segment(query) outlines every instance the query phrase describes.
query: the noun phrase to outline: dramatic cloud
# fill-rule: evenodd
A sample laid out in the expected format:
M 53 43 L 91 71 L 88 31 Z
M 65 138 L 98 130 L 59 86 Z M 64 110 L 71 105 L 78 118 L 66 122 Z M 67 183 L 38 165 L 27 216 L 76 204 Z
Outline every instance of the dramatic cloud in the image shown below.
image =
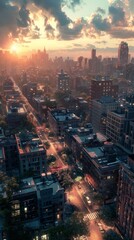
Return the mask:
M 48 39 L 54 39 L 55 38 L 55 34 L 54 36 L 55 29 L 49 24 L 48 23 L 45 27 L 46 35 Z
M 42 0 L 33 0 L 34 4 L 43 10 L 47 11 L 50 15 L 54 17 L 57 22 L 62 26 L 68 25 L 71 21 L 72 20 L 68 18 L 65 12 L 63 12 L 61 7 L 62 5 L 61 6 L 62 1 L 60 0 L 44 0 L 46 1 Z
M 95 14 L 93 17 L 91 22 L 95 28 L 96 29 L 102 31 L 106 31 L 110 30 L 111 26 L 107 18 L 103 18 L 100 14 Z
M 2 0 L 0 2 L 0 46 L 5 47 L 7 47 L 10 43 L 12 39 L 13 38 L 17 36 L 17 24 L 16 19 L 18 16 L 18 7 L 9 4 L 9 1 L 3 0 Z
M 112 24 L 115 25 L 124 25 L 126 21 L 125 18 L 125 10 L 124 12 L 123 8 L 119 7 L 111 6 L 109 8 L 109 12 L 112 18 Z
M 109 32 L 112 37 L 115 38 L 123 39 L 134 38 L 134 30 L 125 29 L 119 28 L 114 28 L 110 31 L 112 32 Z
M 109 0 L 109 5 L 108 9 L 101 8 L 101 2 L 99 8 L 89 16 L 85 16 L 85 19 L 81 17 L 80 19 L 74 18 L 75 14 L 76 7 L 82 7 L 85 2 L 86 5 L 86 0 L 0 0 L 0 47 L 8 47 L 11 43 L 13 41 L 21 42 L 32 41 L 32 39 L 47 38 L 53 40 L 53 39 L 62 40 L 74 40 L 80 38 L 89 38 L 96 39 L 98 43 L 105 44 L 105 40 L 104 36 L 107 37 L 123 39 L 132 39 L 134 36 L 134 0 Z M 71 20 L 71 11 L 73 11 L 74 15 Z
M 59 32 L 59 39 L 62 40 L 62 39 L 67 40 L 72 40 L 76 38 L 78 38 L 82 36 L 82 29 L 84 28 L 84 24 L 85 24 L 83 20 L 81 19 L 78 20 L 78 21 L 71 24 L 71 26 L 65 25 L 67 26 L 60 26 L 60 25 L 58 26 Z
M 19 27 L 28 27 L 29 26 L 31 22 L 30 17 L 30 11 L 29 10 L 24 7 L 26 6 L 22 6 L 20 10 L 19 11 L 19 17 L 21 18 L 17 19 L 17 23 Z

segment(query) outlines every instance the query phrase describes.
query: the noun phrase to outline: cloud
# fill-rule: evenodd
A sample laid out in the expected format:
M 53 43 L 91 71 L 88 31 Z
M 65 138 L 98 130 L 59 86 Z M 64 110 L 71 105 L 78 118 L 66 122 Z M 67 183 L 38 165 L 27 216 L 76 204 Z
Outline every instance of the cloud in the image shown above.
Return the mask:
M 80 44 L 74 43 L 73 46 L 76 47 L 82 47 L 82 44 Z
M 74 23 L 72 27 L 68 27 L 68 25 L 64 26 L 59 26 L 59 40 L 72 40 L 76 38 L 78 38 L 82 36 L 82 33 L 81 32 L 83 28 L 83 24 Z
M 112 36 L 111 37 L 115 38 L 124 39 L 134 38 L 134 30 L 132 30 L 124 28 L 123 29 L 121 28 L 114 28 L 108 33 Z
M 126 23 L 125 14 L 125 10 L 124 12 L 123 8 L 119 7 L 116 7 L 112 5 L 112 6 L 109 7 L 109 14 L 111 15 L 112 19 L 112 24 L 114 25 L 118 25 L 116 26 L 120 25 L 124 25 Z
M 97 41 L 94 43 L 99 44 L 106 44 L 108 42 L 103 40 L 101 41 Z
M 76 6 L 81 4 L 82 2 L 82 0 L 64 0 L 65 5 L 66 5 L 70 8 L 74 9 Z
M 73 40 L 78 38 L 85 37 L 96 38 L 96 44 L 105 44 L 105 41 L 101 41 L 101 36 L 108 35 L 112 38 L 126 39 L 132 39 L 134 36 L 134 20 L 133 16 L 134 10 L 134 0 L 109 0 L 109 6 L 107 16 L 105 10 L 100 7 L 96 10 L 97 11 L 88 17 L 90 18 L 83 18 L 72 20 L 75 19 L 70 17 L 66 14 L 69 13 L 65 10 L 68 7 L 75 11 L 77 6 L 81 6 L 85 2 L 82 0 L 0 0 L 0 47 L 8 47 L 13 40 L 19 42 L 23 43 L 32 39 L 45 37 L 49 39 L 66 40 Z M 44 32 L 42 32 L 42 25 L 38 25 L 38 20 L 44 19 Z M 98 36 L 100 37 L 100 41 L 97 41 Z M 79 45 L 74 47 L 80 47 Z
M 50 39 L 54 39 L 55 37 L 55 33 L 54 35 L 55 29 L 50 25 L 52 24 L 46 24 L 45 29 L 47 38 Z
M 97 12 L 101 14 L 105 14 L 105 10 L 99 7 L 97 10 Z
M 0 3 L 0 46 L 3 47 L 8 47 L 12 40 L 12 38 L 17 37 L 17 24 L 16 19 L 18 16 L 18 7 L 10 4 L 9 1 L 5 0 L 1 0 Z
M 101 15 L 96 13 L 97 14 L 94 14 L 91 22 L 95 28 L 97 30 L 102 31 L 106 31 L 110 30 L 111 26 L 107 18 L 103 18 Z
M 30 15 L 30 11 L 27 9 L 26 9 L 24 5 L 23 5 L 19 11 L 19 19 L 17 19 L 17 23 L 19 27 L 28 27 L 29 26 L 31 22 Z
M 109 0 L 109 2 L 112 6 L 113 5 L 117 7 L 121 7 L 125 9 L 126 11 L 130 11 L 130 13 L 134 13 L 134 1 L 132 0 Z
M 34 4 L 43 10 L 47 11 L 50 15 L 54 17 L 57 22 L 62 26 L 68 25 L 71 21 L 72 20 L 68 18 L 65 12 L 62 11 L 61 5 L 62 1 L 60 0 L 39 0 L 41 1 L 37 0 L 33 0 Z

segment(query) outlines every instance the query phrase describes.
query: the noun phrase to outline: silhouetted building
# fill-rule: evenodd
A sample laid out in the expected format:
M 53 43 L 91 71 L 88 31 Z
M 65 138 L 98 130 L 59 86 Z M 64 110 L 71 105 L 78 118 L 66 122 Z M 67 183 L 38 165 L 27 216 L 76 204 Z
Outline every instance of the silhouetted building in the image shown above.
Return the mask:
M 118 53 L 118 62 L 120 66 L 124 66 L 124 65 L 128 64 L 128 57 L 129 51 L 128 44 L 127 43 L 122 41 L 119 46 Z
M 95 59 L 96 57 L 96 49 L 92 49 L 91 54 L 91 59 Z

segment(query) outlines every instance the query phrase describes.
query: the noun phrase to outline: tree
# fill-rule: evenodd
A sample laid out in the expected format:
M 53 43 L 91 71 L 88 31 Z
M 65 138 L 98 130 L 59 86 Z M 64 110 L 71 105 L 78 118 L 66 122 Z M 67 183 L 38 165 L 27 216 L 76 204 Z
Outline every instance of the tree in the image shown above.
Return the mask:
M 45 144 L 47 150 L 48 149 L 50 148 L 50 143 L 47 141 L 43 144 Z
M 111 229 L 107 231 L 104 233 L 103 239 L 106 240 L 122 240 L 121 236 Z
M 75 236 L 76 237 L 89 234 L 89 224 L 86 223 L 88 222 L 84 222 L 83 219 L 84 215 L 81 213 L 74 213 L 70 219 L 64 224 L 60 224 L 60 225 L 56 227 L 52 227 L 47 233 L 49 234 L 49 240 L 68 240 L 73 240 Z
M 117 215 L 116 217 L 116 208 L 114 204 L 110 204 L 112 205 L 106 205 L 102 206 L 99 213 L 99 217 L 108 225 L 114 225 L 114 223 L 116 219 Z
M 97 204 L 102 205 L 104 201 L 103 196 L 102 194 L 97 192 L 93 192 L 91 196 L 91 199 L 93 203 Z
M 48 164 L 49 164 L 56 161 L 56 157 L 53 155 L 49 155 L 47 158 L 47 160 Z
M 62 153 L 66 154 L 67 155 L 71 155 L 72 154 L 72 150 L 68 147 L 64 147 L 62 151 Z
M 10 201 L 12 196 L 13 192 L 17 190 L 19 186 L 17 182 L 16 178 L 12 177 L 8 177 L 5 173 L 1 172 L 0 173 L 0 182 L 2 183 L 3 191 L 7 193 L 6 194 L 8 201 Z

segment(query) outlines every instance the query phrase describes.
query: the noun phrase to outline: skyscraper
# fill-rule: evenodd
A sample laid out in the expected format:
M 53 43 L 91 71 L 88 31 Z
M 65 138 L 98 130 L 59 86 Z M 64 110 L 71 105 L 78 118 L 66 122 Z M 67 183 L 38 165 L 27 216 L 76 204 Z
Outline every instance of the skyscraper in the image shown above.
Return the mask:
M 91 59 L 95 59 L 96 57 L 96 49 L 92 49 L 91 54 Z
M 122 41 L 119 46 L 118 53 L 118 64 L 121 66 L 128 64 L 128 57 L 129 51 L 128 44 L 127 43 Z

